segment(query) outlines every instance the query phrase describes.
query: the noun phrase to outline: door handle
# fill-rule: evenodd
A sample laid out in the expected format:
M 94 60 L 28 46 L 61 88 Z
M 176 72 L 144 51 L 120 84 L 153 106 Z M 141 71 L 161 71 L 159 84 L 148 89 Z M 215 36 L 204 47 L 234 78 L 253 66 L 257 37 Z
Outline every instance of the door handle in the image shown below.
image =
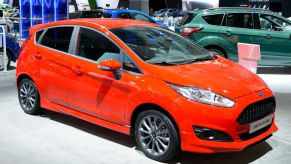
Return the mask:
M 76 66 L 72 66 L 71 68 L 73 71 L 74 72 L 78 75 L 81 75 L 83 72 L 81 68 L 82 67 Z
M 36 59 L 41 60 L 42 58 L 42 57 L 41 53 L 37 52 L 34 54 L 34 55 Z
M 228 30 L 227 29 L 226 34 L 227 36 L 231 36 L 231 32 Z
M 264 36 L 266 39 L 271 39 L 271 36 L 268 34 Z

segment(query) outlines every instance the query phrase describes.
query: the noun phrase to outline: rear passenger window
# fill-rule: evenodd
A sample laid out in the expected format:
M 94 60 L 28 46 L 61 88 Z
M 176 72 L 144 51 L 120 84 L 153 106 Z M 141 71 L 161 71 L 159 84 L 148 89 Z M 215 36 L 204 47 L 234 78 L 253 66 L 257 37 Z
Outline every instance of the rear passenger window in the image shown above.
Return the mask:
M 203 16 L 203 18 L 208 24 L 213 25 L 221 25 L 222 20 L 224 15 L 222 14 L 218 14 L 220 15 L 211 15 Z
M 41 45 L 49 47 L 63 52 L 68 52 L 71 38 L 74 27 L 57 27 L 55 28 L 51 28 L 47 30 L 42 39 L 40 43 Z
M 248 13 L 236 13 L 232 14 L 228 14 L 227 17 L 227 26 L 231 27 L 246 28 L 253 29 L 253 23 L 252 14 Z
M 94 61 L 99 62 L 106 59 L 115 59 L 120 61 L 120 50 L 116 45 L 103 35 L 93 30 L 85 28 L 80 28 L 79 37 L 77 45 L 76 55 L 80 57 Z

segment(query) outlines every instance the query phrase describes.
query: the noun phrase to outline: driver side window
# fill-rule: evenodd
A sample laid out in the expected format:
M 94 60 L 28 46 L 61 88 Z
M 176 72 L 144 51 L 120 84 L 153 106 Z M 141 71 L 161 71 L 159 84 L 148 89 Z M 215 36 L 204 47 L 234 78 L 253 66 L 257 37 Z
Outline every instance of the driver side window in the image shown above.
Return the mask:
M 260 22 L 261 30 L 276 31 L 282 31 L 282 28 L 273 16 L 267 15 L 262 14 L 262 16 L 261 14 L 259 18 Z
M 103 60 L 108 59 L 115 59 L 119 61 L 120 61 L 120 50 L 116 45 L 103 35 L 93 30 L 86 28 L 82 28 L 81 26 L 80 30 L 77 43 L 76 55 L 80 57 L 85 59 L 94 61 L 98 63 Z

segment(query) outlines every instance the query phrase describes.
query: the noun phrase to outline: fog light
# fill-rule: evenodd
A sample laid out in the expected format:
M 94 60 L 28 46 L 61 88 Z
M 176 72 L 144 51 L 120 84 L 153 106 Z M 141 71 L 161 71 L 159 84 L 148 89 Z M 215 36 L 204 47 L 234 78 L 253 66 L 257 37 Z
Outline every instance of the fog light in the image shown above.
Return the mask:
M 208 140 L 222 142 L 233 142 L 233 140 L 229 135 L 224 132 L 217 130 L 206 128 L 205 127 L 193 126 L 193 128 L 198 138 L 204 140 Z

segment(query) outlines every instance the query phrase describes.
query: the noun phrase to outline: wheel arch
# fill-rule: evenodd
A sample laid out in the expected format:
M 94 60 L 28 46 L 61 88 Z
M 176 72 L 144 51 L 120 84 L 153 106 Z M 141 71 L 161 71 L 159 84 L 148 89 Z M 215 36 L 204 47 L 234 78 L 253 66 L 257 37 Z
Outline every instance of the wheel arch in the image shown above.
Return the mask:
M 208 50 L 211 49 L 216 49 L 220 51 L 224 54 L 227 59 L 231 59 L 230 58 L 226 51 L 223 47 L 219 46 L 220 45 L 210 44 L 212 45 L 207 45 L 203 47 Z
M 145 103 L 138 105 L 134 110 L 131 115 L 130 122 L 130 136 L 134 137 L 135 123 L 137 119 L 138 115 L 144 111 L 149 110 L 155 110 L 160 112 L 167 116 L 172 122 L 178 133 L 180 131 L 178 126 L 174 118 L 167 110 L 160 106 L 156 104 L 152 103 Z M 180 133 L 179 136 L 178 134 L 180 141 Z
M 21 74 L 17 77 L 17 81 L 16 82 L 18 88 L 19 85 L 21 80 L 27 78 L 31 80 L 35 83 L 35 82 L 29 75 L 25 74 Z

